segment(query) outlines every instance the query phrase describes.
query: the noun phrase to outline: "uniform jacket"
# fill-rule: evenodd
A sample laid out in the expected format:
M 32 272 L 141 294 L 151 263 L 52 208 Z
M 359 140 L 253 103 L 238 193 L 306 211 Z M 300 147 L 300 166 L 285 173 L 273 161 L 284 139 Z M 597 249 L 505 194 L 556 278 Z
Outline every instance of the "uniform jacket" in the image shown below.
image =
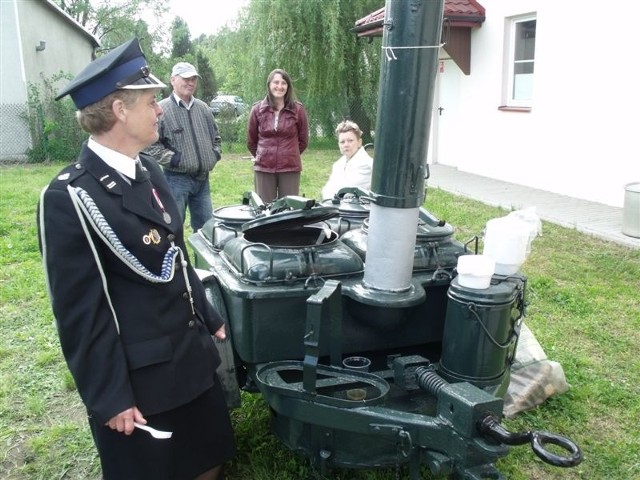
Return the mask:
M 305 109 L 301 103 L 296 102 L 292 109 L 285 107 L 280 113 L 277 130 L 275 124 L 275 113 L 265 99 L 254 104 L 250 113 L 248 125 L 247 144 L 249 150 L 255 158 L 254 170 L 267 173 L 288 172 L 300 172 L 302 168 L 301 155 L 307 147 L 309 138 L 308 121 Z
M 164 111 L 159 123 L 159 140 L 151 146 L 147 148 L 146 152 L 153 156 L 168 171 L 190 175 L 199 180 L 204 180 L 221 157 L 221 138 L 211 110 L 203 101 L 196 99 L 190 109 L 178 104 L 173 94 L 158 103 Z
M 186 253 L 180 216 L 160 168 L 152 158 L 140 154 L 141 162 L 150 172 L 150 181 L 128 183 L 85 145 L 77 162 L 63 170 L 43 192 L 39 205 L 39 237 L 53 309 L 63 352 L 80 394 L 90 414 L 102 423 L 130 407 L 137 406 L 144 416 L 167 411 L 190 401 L 213 385 L 214 371 L 221 362 L 211 336 L 224 322 L 207 301 L 203 286 L 191 266 L 187 269 L 197 315 L 192 313 L 185 277 L 178 258 L 173 278 L 167 283 L 153 283 L 137 274 L 127 265 L 89 228 L 96 250 L 94 256 L 66 186 L 80 187 L 88 193 L 123 246 L 151 272 L 158 274 L 171 240 Z M 153 183 L 166 211 L 173 218 L 168 226 L 150 190 Z
M 332 198 L 340 189 L 347 187 L 358 187 L 365 190 L 371 190 L 371 185 L 372 169 L 373 161 L 364 148 L 363 146 L 348 160 L 344 155 L 336 161 L 332 167 L 332 171 L 329 179 L 322 190 L 322 199 Z

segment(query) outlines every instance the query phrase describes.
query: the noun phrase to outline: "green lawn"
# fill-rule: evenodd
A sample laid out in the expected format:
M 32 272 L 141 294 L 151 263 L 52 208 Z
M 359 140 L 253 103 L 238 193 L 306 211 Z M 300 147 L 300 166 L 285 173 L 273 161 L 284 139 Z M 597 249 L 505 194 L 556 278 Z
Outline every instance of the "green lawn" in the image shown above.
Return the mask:
M 546 430 L 568 436 L 582 447 L 585 461 L 574 469 L 561 469 L 544 464 L 526 447 L 515 447 L 510 455 L 498 462 L 498 467 L 509 480 L 554 479 L 623 480 L 640 479 L 640 253 L 544 222 L 542 236 L 533 241 L 532 253 L 522 269 L 529 279 L 529 307 L 526 322 L 551 359 L 561 363 L 571 387 L 567 393 L 551 398 L 540 407 L 504 423 L 510 430 Z M 74 479 L 91 480 L 100 478 L 99 466 L 80 402 L 61 354 L 45 289 L 36 235 L 35 208 L 40 190 L 63 165 L 57 164 L 0 167 L 0 396 L 0 479 Z M 306 460 L 285 449 L 269 432 L 268 408 L 259 396 L 243 393 L 243 407 L 233 412 L 239 454 L 227 471 L 229 480 L 294 480 L 319 477 L 312 472 Z M 505 215 L 504 211 L 434 189 L 428 192 L 426 208 L 455 227 L 457 238 L 463 241 L 480 234 L 488 219 Z M 252 189 L 251 162 L 239 154 L 227 154 L 214 171 L 211 183 L 215 207 L 239 203 L 243 192 Z M 305 154 L 301 193 L 313 198 L 318 194 L 337 155 L 336 151 L 310 151 Z M 396 470 L 338 470 L 331 475 L 332 479 L 353 480 L 396 479 Z M 401 478 L 408 478 L 406 469 L 401 469 Z

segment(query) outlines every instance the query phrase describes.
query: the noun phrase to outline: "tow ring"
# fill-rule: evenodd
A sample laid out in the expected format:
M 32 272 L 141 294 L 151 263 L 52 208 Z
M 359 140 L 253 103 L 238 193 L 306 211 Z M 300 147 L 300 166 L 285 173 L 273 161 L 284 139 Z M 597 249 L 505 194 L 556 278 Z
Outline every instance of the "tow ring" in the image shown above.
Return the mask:
M 507 445 L 521 445 L 531 442 L 532 449 L 537 456 L 545 462 L 551 465 L 566 468 L 575 466 L 581 463 L 583 458 L 580 448 L 572 441 L 566 437 L 548 432 L 536 431 L 530 431 L 517 433 L 511 432 L 504 428 L 493 414 L 489 413 L 477 422 L 478 431 L 484 435 Z M 569 452 L 569 456 L 560 456 L 544 448 L 546 444 L 552 444 L 560 447 Z
M 540 458 L 547 463 L 555 466 L 568 468 L 578 465 L 582 460 L 582 454 L 579 448 L 574 442 L 567 438 L 550 432 L 531 432 L 531 443 L 534 453 Z M 556 445 L 568 451 L 570 455 L 566 457 L 554 454 L 545 448 L 546 443 Z

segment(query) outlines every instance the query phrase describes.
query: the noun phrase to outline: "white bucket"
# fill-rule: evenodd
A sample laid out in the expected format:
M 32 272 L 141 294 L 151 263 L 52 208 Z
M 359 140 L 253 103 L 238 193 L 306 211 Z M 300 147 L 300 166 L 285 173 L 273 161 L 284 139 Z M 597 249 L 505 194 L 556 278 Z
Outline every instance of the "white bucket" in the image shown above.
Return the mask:
M 517 273 L 520 267 L 524 262 L 526 258 L 530 234 L 530 229 L 528 224 L 519 219 L 507 216 L 490 220 L 487 222 L 484 242 L 483 254 L 492 258 L 495 262 L 495 273 L 502 275 L 509 275 Z
M 482 255 L 463 255 L 458 258 L 457 268 L 459 285 L 465 287 L 475 289 L 487 289 L 490 285 L 492 275 L 494 274 L 495 264 L 494 260 L 489 257 Z

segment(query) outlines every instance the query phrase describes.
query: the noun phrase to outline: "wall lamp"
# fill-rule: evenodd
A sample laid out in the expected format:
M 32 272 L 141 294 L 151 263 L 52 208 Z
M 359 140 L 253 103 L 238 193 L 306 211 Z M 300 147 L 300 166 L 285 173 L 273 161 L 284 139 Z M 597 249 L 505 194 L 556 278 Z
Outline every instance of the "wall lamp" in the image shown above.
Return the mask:
M 37 52 L 42 51 L 44 51 L 46 48 L 46 42 L 44 41 L 40 41 L 39 45 L 36 45 L 35 49 Z

